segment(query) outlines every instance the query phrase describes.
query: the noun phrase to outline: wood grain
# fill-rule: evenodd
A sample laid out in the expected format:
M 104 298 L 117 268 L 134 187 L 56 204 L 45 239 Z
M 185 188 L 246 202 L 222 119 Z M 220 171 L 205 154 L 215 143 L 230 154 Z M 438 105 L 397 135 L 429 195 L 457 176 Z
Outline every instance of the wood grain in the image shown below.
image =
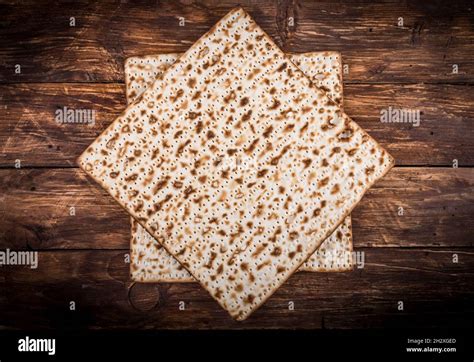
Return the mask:
M 199 285 L 193 283 L 179 284 L 134 284 L 128 281 L 128 265 L 124 260 L 124 253 L 119 251 L 44 251 L 40 253 L 38 268 L 33 270 L 23 266 L 0 268 L 0 287 L 8 291 L 0 296 L 1 321 L 0 328 L 62 328 L 78 330 L 93 329 L 228 328 L 305 328 L 428 327 L 468 326 L 474 313 L 472 286 L 474 282 L 474 252 L 453 248 L 445 250 L 433 249 L 365 248 L 357 250 L 364 253 L 365 267 L 349 273 L 298 273 L 291 277 L 252 317 L 243 322 L 234 322 Z M 76 302 L 76 311 L 69 311 L 70 300 Z M 404 302 L 404 311 L 398 311 L 398 301 Z M 295 311 L 288 311 L 289 301 L 294 303 Z M 185 303 L 185 311 L 178 310 L 180 301 Z M 453 254 L 457 254 L 459 263 L 453 263 Z
M 39 249 L 128 249 L 130 237 L 128 214 L 108 195 L 79 169 L 39 169 L 17 170 L 5 169 L 0 171 L 0 194 L 4 195 L 0 202 L 4 214 L 0 221 L 0 228 L 4 233 L 0 240 L 0 248 L 9 247 Z M 396 168 L 391 171 L 370 190 L 353 212 L 353 233 L 356 246 L 454 246 L 459 247 L 472 246 L 474 238 L 474 229 L 465 226 L 472 222 L 474 211 L 474 168 L 417 168 Z M 75 216 L 70 216 L 71 206 L 75 207 Z M 403 208 L 403 216 L 398 215 L 399 207 Z
M 474 74 L 474 37 L 472 4 L 469 0 L 441 3 L 424 4 L 416 1 L 359 1 L 355 4 L 351 1 L 257 1 L 198 1 L 182 0 L 178 1 L 145 1 L 137 3 L 127 1 L 85 2 L 62 2 L 57 6 L 45 6 L 41 3 L 27 2 L 21 5 L 13 1 L 6 2 L 1 6 L 2 22 L 0 29 L 0 53 L 1 63 L 0 82 L 110 82 L 123 80 L 123 62 L 126 57 L 161 52 L 180 52 L 185 50 L 233 7 L 242 5 L 284 50 L 298 52 L 320 50 L 342 50 L 344 62 L 350 66 L 345 80 L 353 82 L 433 82 L 472 83 Z M 16 64 L 22 65 L 22 72 L 19 76 L 13 71 Z M 452 64 L 460 66 L 458 74 L 452 74 Z M 75 18 L 76 26 L 70 27 L 70 16 Z M 185 26 L 180 26 L 180 18 L 185 18 Z M 403 26 L 398 26 L 398 18 L 403 18 Z M 292 27 L 288 21 L 291 16 L 294 22 Z
M 460 166 L 474 165 L 474 110 L 471 105 L 474 94 L 474 87 L 463 85 L 359 85 L 345 86 L 345 109 L 348 114 L 374 137 L 395 157 L 397 165 L 452 165 L 453 159 L 457 159 Z M 118 84 L 16 84 L 0 86 L 0 92 L 3 96 L 0 106 L 4 111 L 0 113 L 0 167 L 13 167 L 16 159 L 21 160 L 23 167 L 47 166 L 52 167 L 75 167 L 77 158 L 87 147 L 125 107 L 124 85 Z M 421 122 L 419 128 L 407 123 L 380 123 L 380 111 L 390 107 L 420 110 Z M 71 109 L 86 109 L 95 111 L 95 125 L 75 124 L 60 124 L 56 122 L 56 111 L 64 107 Z
M 474 86 L 474 14 L 472 1 L 441 2 L 344 0 L 340 1 L 272 0 L 238 2 L 227 0 L 56 2 L 50 7 L 41 2 L 5 0 L 0 5 L 0 249 L 40 250 L 39 268 L 0 266 L 0 329 L 66 329 L 77 331 L 94 329 L 343 328 L 388 327 L 472 327 L 473 305 L 474 230 L 471 226 L 474 215 Z M 349 273 L 297 273 L 261 308 L 244 323 L 235 322 L 196 284 L 132 284 L 128 277 L 127 255 L 130 235 L 128 215 L 103 190 L 76 168 L 76 158 L 125 107 L 123 63 L 128 56 L 184 51 L 235 5 L 243 5 L 284 51 L 299 52 L 322 50 L 339 50 L 343 55 L 345 111 L 392 153 L 398 165 L 368 192 L 353 213 L 354 246 L 365 256 L 365 267 Z M 380 123 L 380 111 L 389 107 L 420 110 L 422 125 Z M 55 111 L 62 108 L 95 110 L 95 125 L 56 124 Z M 76 311 L 69 311 L 69 301 L 76 301 Z M 186 303 L 186 310 L 178 311 L 179 301 Z M 295 302 L 295 311 L 288 311 L 288 302 Z M 397 310 L 399 300 L 404 303 L 404 311 Z M 21 65 L 21 74 L 15 74 L 15 65 Z M 462 168 L 450 168 L 455 159 Z M 14 169 L 16 160 L 21 161 L 21 169 Z M 457 254 L 459 262 L 453 263 L 453 254 Z M 70 27 L 71 16 L 77 25 Z

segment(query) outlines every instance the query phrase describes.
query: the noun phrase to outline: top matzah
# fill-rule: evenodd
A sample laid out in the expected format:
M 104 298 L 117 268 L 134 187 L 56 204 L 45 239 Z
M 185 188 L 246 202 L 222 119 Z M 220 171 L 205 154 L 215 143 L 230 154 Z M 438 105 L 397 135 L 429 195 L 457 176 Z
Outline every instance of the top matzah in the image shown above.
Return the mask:
M 131 258 L 130 267 L 132 280 L 142 282 L 191 282 L 195 280 L 187 270 L 174 258 L 132 217 L 131 222 Z M 333 51 L 322 51 L 299 54 L 288 54 L 290 60 L 300 68 L 319 88 L 323 88 L 329 97 L 342 107 L 343 98 L 342 83 L 342 66 L 340 53 Z M 352 238 L 350 216 L 348 216 L 299 269 L 312 272 L 343 271 L 352 270 L 353 266 L 352 257 Z M 124 70 L 125 74 L 127 103 L 131 103 L 145 91 L 147 87 L 152 85 L 157 76 L 163 74 L 182 54 L 174 53 L 132 57 L 126 60 Z
M 82 168 L 97 181 L 153 235 L 210 293 L 234 317 L 242 321 L 269 297 L 309 256 L 349 213 L 370 186 L 393 166 L 393 159 L 369 136 L 304 76 L 241 8 L 230 12 L 202 37 L 135 102 L 122 113 L 80 157 L 79 162 Z M 242 160 L 236 167 L 231 161 L 237 159 Z

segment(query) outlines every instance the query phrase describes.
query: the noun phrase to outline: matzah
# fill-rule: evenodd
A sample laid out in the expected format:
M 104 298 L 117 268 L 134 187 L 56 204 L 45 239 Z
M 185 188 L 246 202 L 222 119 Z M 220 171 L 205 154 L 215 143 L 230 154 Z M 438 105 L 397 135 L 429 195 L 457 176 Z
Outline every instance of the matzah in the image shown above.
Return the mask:
M 345 114 L 294 65 L 242 8 L 231 11 L 193 45 L 98 137 L 79 158 L 79 165 L 106 190 L 179 261 L 225 310 L 238 320 L 244 320 L 277 290 L 335 229 L 352 210 L 369 187 L 393 166 L 393 158 Z
M 131 218 L 131 257 L 130 268 L 132 280 L 142 282 L 191 282 L 195 281 L 191 274 L 156 241 L 138 222 Z M 289 54 L 291 61 L 295 64 L 320 88 L 324 89 L 329 97 L 342 107 L 343 98 L 342 83 L 342 66 L 340 53 L 329 51 L 298 54 Z M 322 244 L 298 270 L 315 272 L 342 271 L 352 270 L 352 236 L 350 215 L 343 222 Z M 126 96 L 128 104 L 132 102 L 150 86 L 156 78 L 165 72 L 167 68 L 177 60 L 181 54 L 173 53 L 128 58 L 125 63 Z

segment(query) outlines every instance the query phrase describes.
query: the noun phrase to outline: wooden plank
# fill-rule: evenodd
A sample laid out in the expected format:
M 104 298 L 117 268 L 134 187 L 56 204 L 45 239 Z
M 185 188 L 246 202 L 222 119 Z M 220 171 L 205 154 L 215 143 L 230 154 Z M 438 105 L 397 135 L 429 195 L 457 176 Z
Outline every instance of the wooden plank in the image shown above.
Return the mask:
M 466 1 L 427 4 L 416 1 L 346 1 L 341 2 L 322 1 L 299 1 L 294 13 L 297 25 L 294 29 L 288 28 L 288 38 L 284 47 L 291 49 L 296 48 L 302 52 L 321 47 L 342 51 L 343 61 L 350 68 L 344 78 L 350 82 L 412 82 L 416 81 L 429 82 L 471 82 L 474 66 L 472 55 L 474 48 L 474 38 L 472 2 Z M 459 66 L 457 74 L 453 73 L 453 64 Z M 401 20 L 403 25 L 399 26 Z
M 345 108 L 347 113 L 392 153 L 398 165 L 452 165 L 453 159 L 457 159 L 460 166 L 474 165 L 474 110 L 471 105 L 474 94 L 474 87 L 463 85 L 354 85 L 345 86 Z M 75 160 L 95 138 L 125 107 L 124 87 L 120 84 L 17 84 L 0 86 L 2 96 L 3 112 L 0 112 L 0 166 L 13 167 L 17 159 L 21 160 L 23 166 L 39 166 L 70 167 L 75 165 Z M 390 107 L 416 110 L 420 111 L 421 124 L 417 127 L 410 123 L 384 123 L 380 121 L 381 111 Z M 94 111 L 94 125 L 71 123 L 58 124 L 55 113 L 65 107 L 71 110 L 86 110 Z
M 474 98 L 474 88 L 469 86 L 431 85 L 349 85 L 344 88 L 345 110 L 358 124 L 366 130 L 395 156 L 397 165 L 452 165 L 454 159 L 458 160 L 459 165 L 474 165 L 474 111 L 468 106 Z M 420 112 L 420 123 L 418 127 L 411 123 L 381 123 L 381 112 L 390 108 L 398 109 L 408 109 Z
M 474 315 L 473 292 L 474 249 L 434 249 L 367 248 L 357 250 L 364 253 L 365 263 L 363 268 L 344 273 L 296 273 L 256 312 L 245 322 L 234 322 L 199 285 L 193 283 L 183 284 L 133 284 L 128 279 L 128 265 L 124 261 L 123 251 L 40 251 L 38 269 L 33 269 L 23 266 L 5 266 L 0 269 L 0 286 L 5 292 L 0 297 L 1 320 L 0 328 L 11 329 L 32 328 L 109 329 L 212 328 L 305 328 L 434 327 L 468 327 Z M 180 301 L 185 302 L 185 311 L 178 310 Z M 75 302 L 75 311 L 68 310 L 71 301 Z M 294 302 L 294 311 L 288 310 L 289 302 Z M 399 301 L 403 302 L 404 311 L 398 310 Z M 457 254 L 458 262 L 453 264 L 453 254 Z
M 129 245 L 129 225 L 128 214 L 108 195 L 79 169 L 2 169 L 0 173 L 0 211 L 3 215 L 0 219 L 0 249 L 11 248 L 50 249 L 127 249 Z M 394 247 L 407 246 L 473 246 L 474 229 L 466 226 L 471 225 L 474 214 L 474 168 L 417 168 L 396 168 L 391 171 L 370 190 L 353 212 L 353 233 L 356 246 L 387 246 Z M 71 207 L 75 208 L 75 216 L 71 216 Z M 403 216 L 398 214 L 403 207 Z
M 415 1 L 326 1 L 254 1 L 208 0 L 199 2 L 147 1 L 143 2 L 111 1 L 97 3 L 79 2 L 62 2 L 58 5 L 46 7 L 39 3 L 20 4 L 14 1 L 4 2 L 1 8 L 0 51 L 0 82 L 109 82 L 123 80 L 123 61 L 128 56 L 161 52 L 183 52 L 228 11 L 235 6 L 243 5 L 270 36 L 286 51 L 340 50 L 349 69 L 346 79 L 351 82 L 435 82 L 472 83 L 474 75 L 474 39 L 472 3 L 468 0 L 442 3 L 426 4 Z M 21 74 L 14 73 L 16 64 L 21 65 Z M 458 74 L 452 73 L 454 63 L 459 67 Z M 70 26 L 71 17 L 75 19 L 75 27 Z M 399 18 L 403 18 L 403 26 L 398 26 Z M 185 20 L 185 26 L 180 26 L 181 17 Z
M 126 104 L 124 86 L 117 84 L 21 84 L 9 86 L 0 86 L 2 97 L 3 110 L 0 114 L 0 144 L 2 148 L 0 154 L 0 165 L 13 167 L 16 159 L 21 160 L 22 167 L 35 166 L 67 167 L 76 166 L 76 159 L 85 149 L 125 108 Z M 60 123 L 56 118 L 58 109 L 64 111 L 64 107 L 73 111 L 77 110 L 94 111 L 94 122 L 88 123 Z

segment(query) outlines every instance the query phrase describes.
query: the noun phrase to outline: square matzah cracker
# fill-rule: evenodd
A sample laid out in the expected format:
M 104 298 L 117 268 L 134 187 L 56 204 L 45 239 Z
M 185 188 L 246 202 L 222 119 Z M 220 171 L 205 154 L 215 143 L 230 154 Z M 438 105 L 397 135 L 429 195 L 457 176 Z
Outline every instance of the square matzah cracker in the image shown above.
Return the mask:
M 79 164 L 167 249 L 234 318 L 242 321 L 264 302 L 319 246 L 349 214 L 368 188 L 393 166 L 393 158 L 346 115 L 293 64 L 242 8 L 230 12 L 202 37 L 113 122 L 80 157 Z
M 142 282 L 191 282 L 195 281 L 191 274 L 156 241 L 135 219 L 131 218 L 131 260 L 130 267 L 132 280 Z M 342 65 L 340 53 L 332 51 L 297 54 L 289 54 L 290 59 L 320 88 L 324 89 L 329 97 L 342 107 L 343 98 L 342 73 Z M 345 271 L 353 269 L 352 256 L 352 233 L 350 216 L 348 216 L 299 269 L 312 272 Z M 167 68 L 177 60 L 181 54 L 174 53 L 147 56 L 131 57 L 126 60 L 125 65 L 126 93 L 128 103 L 132 102 L 145 91 L 147 87 L 152 85 L 157 76 L 165 72 Z

